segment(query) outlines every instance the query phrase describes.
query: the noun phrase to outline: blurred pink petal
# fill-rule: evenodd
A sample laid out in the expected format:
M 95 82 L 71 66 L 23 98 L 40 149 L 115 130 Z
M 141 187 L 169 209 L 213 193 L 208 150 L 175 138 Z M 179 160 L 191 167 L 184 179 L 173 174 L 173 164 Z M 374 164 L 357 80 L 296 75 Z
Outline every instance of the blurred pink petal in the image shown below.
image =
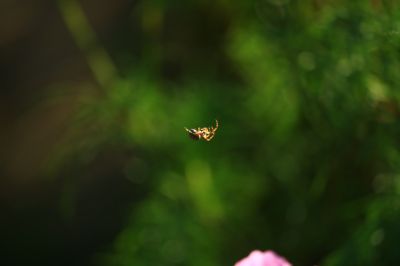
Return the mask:
M 235 266 L 292 266 L 286 259 L 278 255 L 274 252 L 272 251 L 268 251 L 262 252 L 258 250 L 255 250 L 247 257 L 236 263 Z

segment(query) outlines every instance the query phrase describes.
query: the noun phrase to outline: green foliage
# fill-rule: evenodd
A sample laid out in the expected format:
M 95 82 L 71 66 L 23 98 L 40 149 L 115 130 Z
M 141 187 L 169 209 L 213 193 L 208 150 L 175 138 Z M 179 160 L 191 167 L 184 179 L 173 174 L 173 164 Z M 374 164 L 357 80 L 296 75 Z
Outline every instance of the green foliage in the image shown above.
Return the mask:
M 95 127 L 108 129 L 98 133 L 103 139 L 96 144 L 96 149 L 102 149 L 117 139 L 118 147 L 132 150 L 134 159 L 126 161 L 126 178 L 132 181 L 134 187 L 148 189 L 148 193 L 134 203 L 125 226 L 110 249 L 96 257 L 102 265 L 203 265 L 231 265 L 254 249 L 274 249 L 297 265 L 397 265 L 400 260 L 396 247 L 400 234 L 396 225 L 399 221 L 400 165 L 399 140 L 399 52 L 400 44 L 399 11 L 385 1 L 297 1 L 220 1 L 206 2 L 142 1 L 134 8 L 132 19 L 135 25 L 136 50 L 109 49 L 125 76 L 108 87 L 105 98 L 84 108 Z M 216 118 L 220 121 L 220 128 L 212 142 L 194 142 L 187 137 L 183 127 L 211 126 Z M 116 34 L 113 46 L 129 37 Z

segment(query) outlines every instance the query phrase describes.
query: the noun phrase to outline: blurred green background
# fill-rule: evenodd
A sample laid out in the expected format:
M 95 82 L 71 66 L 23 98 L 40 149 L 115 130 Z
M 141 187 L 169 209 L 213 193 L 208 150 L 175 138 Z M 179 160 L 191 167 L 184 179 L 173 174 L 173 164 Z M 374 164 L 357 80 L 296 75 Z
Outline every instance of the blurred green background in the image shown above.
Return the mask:
M 397 246 L 400 240 L 400 59 L 400 5 L 394 0 L 335 1 L 321 0 L 272 0 L 214 1 L 48 0 L 24 1 L 4 0 L 0 5 L 1 96 L 0 101 L 0 200 L 1 265 L 6 265 L 197 266 L 232 265 L 255 249 L 273 249 L 296 265 L 364 265 L 400 265 L 400 255 Z M 182 128 L 212 126 L 216 118 L 221 122 L 216 137 L 210 142 L 192 141 Z

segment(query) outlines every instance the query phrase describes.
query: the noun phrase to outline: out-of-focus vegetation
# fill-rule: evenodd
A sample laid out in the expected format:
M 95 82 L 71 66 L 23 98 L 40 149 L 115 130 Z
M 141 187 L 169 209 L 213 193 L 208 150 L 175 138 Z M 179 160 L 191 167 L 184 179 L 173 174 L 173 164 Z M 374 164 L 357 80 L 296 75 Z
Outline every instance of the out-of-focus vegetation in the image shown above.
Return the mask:
M 27 89 L 37 89 L 38 83 L 18 83 L 23 88 L 12 93 L 12 77 L 3 82 L 10 92 L 3 94 L 20 105 L 2 105 L 2 116 L 7 123 L 3 135 L 2 167 L 5 178 L 2 195 L 6 209 L 2 228 L 6 260 L 55 265 L 101 265 L 105 266 L 174 265 L 203 266 L 231 265 L 254 249 L 274 249 L 297 265 L 317 265 L 337 266 L 399 265 L 400 261 L 397 245 L 400 240 L 400 88 L 400 9 L 396 1 L 245 0 L 241 1 L 118 1 L 108 10 L 107 3 L 66 1 L 49 3 L 49 19 L 57 21 L 57 45 L 72 44 L 72 48 L 55 53 L 63 68 L 31 63 L 22 72 L 17 64 L 11 69 L 20 73 L 19 79 L 39 71 L 46 81 L 36 93 Z M 15 33 L 15 43 L 5 40 L 2 45 L 14 53 L 7 60 L 49 62 L 52 53 L 41 56 L 42 51 L 59 51 L 51 43 L 51 34 L 38 31 L 29 36 L 46 40 L 27 50 L 15 48 L 25 41 Z M 211 126 L 217 118 L 221 122 L 216 136 L 211 142 L 191 141 L 183 128 Z M 67 63 L 69 55 L 66 51 L 72 51 L 77 65 Z M 107 12 L 114 14 L 109 20 L 103 18 Z

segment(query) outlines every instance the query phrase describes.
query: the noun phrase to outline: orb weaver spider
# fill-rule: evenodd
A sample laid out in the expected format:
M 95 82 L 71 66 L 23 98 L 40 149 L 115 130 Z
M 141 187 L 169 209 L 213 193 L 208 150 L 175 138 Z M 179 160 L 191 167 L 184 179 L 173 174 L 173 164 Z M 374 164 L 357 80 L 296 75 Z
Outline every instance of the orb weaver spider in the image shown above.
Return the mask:
M 185 129 L 189 134 L 190 137 L 195 140 L 203 139 L 207 141 L 209 141 L 215 136 L 215 132 L 217 131 L 219 124 L 218 125 L 218 120 L 214 120 L 216 121 L 216 126 L 214 127 L 212 126 L 207 128 L 207 127 L 200 128 L 200 127 L 196 129 L 192 128 L 193 129 L 189 129 L 185 127 Z

